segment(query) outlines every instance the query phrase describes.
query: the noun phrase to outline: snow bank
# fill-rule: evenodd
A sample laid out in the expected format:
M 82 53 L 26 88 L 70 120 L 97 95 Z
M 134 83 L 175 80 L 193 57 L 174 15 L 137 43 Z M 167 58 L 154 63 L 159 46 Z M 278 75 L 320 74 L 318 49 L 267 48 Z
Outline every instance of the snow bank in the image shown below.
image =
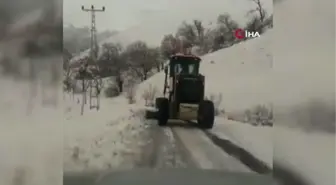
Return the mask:
M 122 97 L 110 99 L 102 98 L 100 110 L 96 111 L 95 109 L 89 110 L 87 105 L 83 116 L 80 116 L 80 105 L 76 104 L 68 105 L 68 111 L 64 125 L 64 171 L 84 171 L 99 170 L 111 168 L 131 168 L 139 159 L 135 158 L 140 156 L 140 147 L 145 143 L 140 143 L 144 140 L 140 139 L 141 132 L 145 130 L 145 126 L 141 119 L 142 115 L 139 115 L 139 111 L 138 107 L 128 105 L 126 99 Z
M 335 181 L 335 135 L 318 132 L 307 133 L 303 131 L 297 130 L 290 130 L 286 128 L 275 127 L 274 132 L 274 161 L 281 164 L 286 166 L 296 172 L 300 174 L 310 182 L 317 185 L 333 185 Z
M 216 123 L 214 127 L 210 132 L 223 139 L 228 140 L 252 154 L 252 155 L 272 168 L 273 166 L 273 127 L 256 127 L 248 124 L 244 124 L 240 122 L 225 119 L 221 118 L 217 118 Z

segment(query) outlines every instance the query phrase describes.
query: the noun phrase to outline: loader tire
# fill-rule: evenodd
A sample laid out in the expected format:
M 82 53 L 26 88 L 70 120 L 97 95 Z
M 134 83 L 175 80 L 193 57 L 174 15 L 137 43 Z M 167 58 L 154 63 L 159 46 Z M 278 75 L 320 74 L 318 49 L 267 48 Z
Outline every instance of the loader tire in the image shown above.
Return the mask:
M 155 101 L 155 107 L 158 108 L 159 108 L 159 106 L 160 102 L 164 101 L 165 98 L 159 97 L 161 98 L 156 98 Z
M 215 111 L 214 104 L 212 101 L 206 100 L 202 100 L 204 101 L 200 102 L 198 112 L 198 119 L 197 119 L 199 126 L 203 129 L 210 129 L 213 127 L 215 118 Z
M 158 124 L 159 126 L 163 126 L 167 125 L 168 120 L 169 116 L 169 100 L 166 98 L 157 98 L 156 101 L 157 106 L 158 110 L 158 114 L 157 116 L 158 120 Z

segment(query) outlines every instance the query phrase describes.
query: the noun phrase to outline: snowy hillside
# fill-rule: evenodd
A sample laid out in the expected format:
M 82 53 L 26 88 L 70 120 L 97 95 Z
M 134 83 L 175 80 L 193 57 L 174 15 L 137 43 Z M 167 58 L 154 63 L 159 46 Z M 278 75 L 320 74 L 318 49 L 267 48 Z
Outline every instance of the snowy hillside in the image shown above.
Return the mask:
M 205 2 L 200 0 L 195 1 L 185 0 L 183 1 L 179 1 L 169 2 L 163 9 L 152 14 L 132 27 L 129 27 L 115 35 L 101 42 L 100 45 L 110 42 L 120 43 L 125 46 L 135 41 L 141 40 L 152 46 L 159 46 L 160 43 L 164 35 L 175 33 L 176 31 L 183 21 L 189 22 L 198 19 L 202 21 L 205 27 L 213 27 L 219 14 L 226 13 L 231 14 L 233 19 L 237 21 L 239 24 L 244 25 L 247 20 L 246 15 L 247 12 L 255 7 L 255 3 L 244 0 L 234 1 L 227 1 L 213 0 Z M 273 1 L 262 0 L 265 9 L 268 13 L 273 12 Z M 75 61 L 83 57 L 87 56 L 89 51 L 87 50 L 73 59 Z M 189 10 L 187 12 L 185 7 Z M 98 28 L 99 26 L 99 20 L 98 22 Z

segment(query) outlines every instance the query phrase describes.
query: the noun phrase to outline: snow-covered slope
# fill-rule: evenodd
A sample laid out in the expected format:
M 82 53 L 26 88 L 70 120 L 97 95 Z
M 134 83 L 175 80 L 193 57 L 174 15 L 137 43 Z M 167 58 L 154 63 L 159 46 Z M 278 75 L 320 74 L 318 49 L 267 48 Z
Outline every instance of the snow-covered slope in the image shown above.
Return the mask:
M 108 42 L 118 42 L 125 46 L 137 40 L 141 40 L 152 46 L 159 46 L 160 42 L 165 34 L 174 34 L 183 21 L 187 21 L 189 22 L 195 19 L 202 20 L 205 27 L 212 27 L 216 22 L 218 15 L 224 13 L 228 13 L 232 15 L 232 18 L 242 25 L 247 21 L 246 14 L 251 9 L 255 8 L 255 4 L 251 1 L 242 0 L 236 1 L 231 0 L 227 1 L 216 0 L 204 1 L 199 0 L 195 1 L 187 0 L 182 1 L 168 1 L 168 3 L 165 7 L 161 7 L 165 10 L 158 11 L 154 13 L 149 17 L 135 25 L 122 31 L 108 39 L 104 40 L 100 44 Z M 261 0 L 268 13 L 273 13 L 273 2 L 268 0 Z M 89 51 L 85 51 L 73 59 L 75 61 L 88 55 Z

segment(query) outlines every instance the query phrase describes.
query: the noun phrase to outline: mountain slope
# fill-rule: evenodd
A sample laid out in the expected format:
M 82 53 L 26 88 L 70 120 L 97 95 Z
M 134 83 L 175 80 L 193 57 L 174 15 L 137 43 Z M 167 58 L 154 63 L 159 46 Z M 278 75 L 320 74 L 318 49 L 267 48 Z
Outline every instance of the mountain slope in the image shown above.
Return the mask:
M 208 24 L 215 24 L 218 15 L 225 13 L 231 14 L 233 19 L 237 20 L 237 22 L 243 25 L 247 21 L 246 12 L 256 7 L 251 1 L 246 0 L 232 1 L 234 0 L 225 1 L 213 0 L 205 2 L 200 0 L 194 1 L 187 0 L 185 1 L 177 1 L 169 2 L 169 4 L 160 11 L 156 11 L 145 19 L 134 26 L 121 31 L 114 36 L 101 42 L 100 44 L 108 42 L 118 42 L 125 46 L 137 40 L 142 40 L 152 46 L 157 46 L 160 44 L 161 40 L 165 34 L 175 33 L 176 31 L 183 21 L 187 21 L 189 22 L 195 19 L 203 21 L 205 26 L 211 26 Z M 272 1 L 266 0 L 262 0 L 265 8 L 270 15 L 273 11 L 273 5 Z M 88 55 L 88 51 L 84 51 L 72 60 L 75 61 Z

